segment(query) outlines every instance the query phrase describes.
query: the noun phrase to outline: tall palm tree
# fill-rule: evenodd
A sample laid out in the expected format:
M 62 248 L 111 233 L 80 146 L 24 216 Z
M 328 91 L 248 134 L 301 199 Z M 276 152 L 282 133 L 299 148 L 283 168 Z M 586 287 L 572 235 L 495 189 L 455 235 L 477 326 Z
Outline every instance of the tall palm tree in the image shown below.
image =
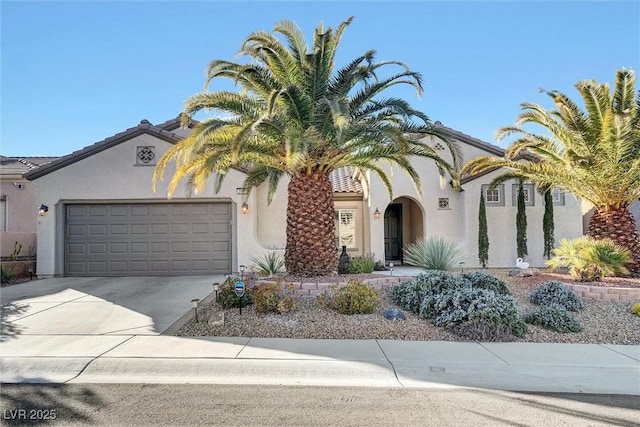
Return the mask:
M 640 99 L 635 90 L 636 79 L 633 70 L 617 70 L 614 90 L 612 94 L 609 85 L 591 80 L 581 81 L 575 85 L 583 99 L 586 112 L 565 95 L 557 91 L 544 91 L 554 102 L 556 110 L 546 110 L 538 104 L 522 103 L 523 112 L 519 115 L 515 125 L 497 130 L 498 141 L 512 134 L 520 135 L 505 152 L 504 158 L 490 157 L 477 158 L 465 164 L 461 172 L 473 174 L 502 167 L 508 171 L 496 179 L 494 183 L 517 177 L 523 177 L 539 185 L 543 190 L 555 187 L 572 193 L 592 203 L 596 210 L 588 225 L 589 234 L 596 239 L 609 237 L 620 245 L 629 249 L 635 258 L 628 269 L 636 275 L 640 274 L 640 244 L 634 218 L 628 207 L 640 197 Z M 521 126 L 530 123 L 543 127 L 551 136 L 528 132 Z M 537 156 L 533 161 L 527 162 L 520 161 L 529 152 Z
M 392 188 L 381 162 L 387 162 L 404 170 L 420 189 L 420 177 L 409 160 L 413 156 L 432 158 L 442 176 L 449 174 L 457 185 L 456 172 L 461 155 L 458 147 L 430 122 L 427 116 L 413 108 L 404 100 L 392 97 L 378 98 L 381 93 L 396 85 L 409 85 L 422 94 L 422 77 L 399 62 L 375 62 L 375 51 L 368 51 L 335 71 L 335 56 L 343 32 L 351 22 L 350 17 L 335 29 L 318 26 L 315 31 L 312 46 L 308 46 L 300 29 L 293 22 L 285 20 L 276 24 L 273 32 L 257 31 L 249 35 L 241 45 L 239 55 L 249 60 L 244 63 L 216 60 L 209 64 L 205 88 L 219 78 L 232 79 L 239 92 L 220 91 L 197 93 L 187 101 L 182 117 L 183 124 L 188 124 L 194 114 L 204 109 L 223 113 L 196 125 L 191 135 L 168 151 L 158 163 L 154 177 L 154 185 L 161 179 L 169 163 L 175 161 L 177 169 L 169 184 L 170 193 L 184 179 L 189 189 L 200 190 L 212 175 L 217 193 L 229 168 L 238 168 L 248 173 L 243 186 L 248 190 L 264 183 L 268 186 L 270 201 L 282 177 L 289 176 L 285 262 L 288 273 L 311 275 L 333 272 L 337 270 L 333 193 L 329 175 L 334 170 L 348 165 L 363 171 L 371 171 L 381 179 L 391 196 Z M 416 135 L 437 135 L 446 143 L 452 155 L 453 163 L 443 160 L 434 149 L 421 141 Z M 396 67 L 392 74 L 382 78 L 381 71 Z

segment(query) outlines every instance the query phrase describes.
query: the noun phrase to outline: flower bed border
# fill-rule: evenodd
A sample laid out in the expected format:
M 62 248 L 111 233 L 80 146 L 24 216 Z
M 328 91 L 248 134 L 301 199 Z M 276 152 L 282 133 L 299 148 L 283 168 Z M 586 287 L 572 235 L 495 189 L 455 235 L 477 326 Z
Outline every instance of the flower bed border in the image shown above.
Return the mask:
M 640 288 L 630 288 L 610 287 L 592 286 L 580 284 L 576 284 L 563 282 L 567 287 L 571 289 L 579 296 L 585 299 L 602 301 L 627 302 L 629 303 L 640 302 Z
M 346 277 L 344 281 L 324 282 L 304 282 L 286 281 L 287 283 L 291 283 L 293 285 L 296 297 L 315 297 L 329 288 L 334 285 L 345 286 L 348 280 Z M 398 284 L 413 279 L 409 276 L 391 276 L 393 277 L 365 279 L 360 280 L 360 281 L 370 285 L 377 289 L 385 291 Z M 283 281 L 279 281 L 270 279 L 265 279 L 254 282 L 253 285 L 281 283 Z

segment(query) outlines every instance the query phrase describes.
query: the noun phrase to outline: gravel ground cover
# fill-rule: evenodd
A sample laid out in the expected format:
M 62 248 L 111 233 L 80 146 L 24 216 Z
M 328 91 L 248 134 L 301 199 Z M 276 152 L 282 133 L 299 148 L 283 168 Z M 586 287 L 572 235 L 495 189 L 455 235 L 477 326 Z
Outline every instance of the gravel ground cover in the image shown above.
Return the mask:
M 403 310 L 407 320 L 388 321 L 382 316 L 387 307 L 397 307 L 385 293 L 383 302 L 375 313 L 368 315 L 341 315 L 331 310 L 318 306 L 313 298 L 298 299 L 298 311 L 287 314 L 257 314 L 252 306 L 244 307 L 240 316 L 238 309 L 224 310 L 225 322 L 224 326 L 209 326 L 206 321 L 212 314 L 224 311 L 214 302 L 200 308 L 200 319 L 205 321 L 197 322 L 192 319 L 176 332 L 177 336 L 230 336 L 333 339 L 383 339 L 465 341 L 446 329 L 434 326 L 410 312 Z M 640 345 L 640 317 L 631 313 L 629 303 L 583 300 L 584 309 L 574 315 L 581 321 L 583 331 L 578 333 L 559 333 L 528 324 L 528 334 L 515 341 L 534 342 L 581 343 Z M 490 272 L 504 280 L 518 304 L 521 314 L 532 311 L 535 306 L 529 302 L 529 293 L 542 283 L 552 280 L 571 282 L 569 276 L 544 274 L 526 278 L 516 278 L 508 276 L 508 270 L 490 270 Z M 607 279 L 602 286 L 640 287 L 640 279 Z M 315 278 L 310 281 L 326 281 L 319 278 Z

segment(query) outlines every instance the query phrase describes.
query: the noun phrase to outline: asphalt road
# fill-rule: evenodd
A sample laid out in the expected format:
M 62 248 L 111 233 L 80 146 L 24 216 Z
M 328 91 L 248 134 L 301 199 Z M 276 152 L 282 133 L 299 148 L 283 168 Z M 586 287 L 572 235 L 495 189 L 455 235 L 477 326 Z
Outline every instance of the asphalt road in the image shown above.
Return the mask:
M 566 394 L 537 394 L 464 389 L 449 390 L 336 387 L 181 385 L 115 384 L 32 385 L 12 385 L 2 384 L 0 407 L 2 425 L 104 425 L 155 426 L 226 425 L 248 426 L 265 425 L 292 426 L 364 426 L 405 425 L 409 426 L 498 425 L 522 426 L 589 425 L 640 426 L 640 400 L 638 396 Z

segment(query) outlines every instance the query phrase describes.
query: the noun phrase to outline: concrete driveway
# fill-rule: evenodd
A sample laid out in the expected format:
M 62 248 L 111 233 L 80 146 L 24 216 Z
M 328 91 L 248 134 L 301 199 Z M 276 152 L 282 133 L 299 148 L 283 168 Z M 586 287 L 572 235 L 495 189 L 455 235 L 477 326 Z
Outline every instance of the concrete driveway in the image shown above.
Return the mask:
M 225 280 L 223 276 L 189 276 L 185 277 L 133 277 L 111 278 L 57 278 L 33 281 L 2 288 L 1 292 L 2 314 L 2 336 L 19 335 L 25 336 L 33 335 L 159 335 L 191 309 L 191 300 L 195 298 L 204 299 L 212 290 L 212 282 Z

